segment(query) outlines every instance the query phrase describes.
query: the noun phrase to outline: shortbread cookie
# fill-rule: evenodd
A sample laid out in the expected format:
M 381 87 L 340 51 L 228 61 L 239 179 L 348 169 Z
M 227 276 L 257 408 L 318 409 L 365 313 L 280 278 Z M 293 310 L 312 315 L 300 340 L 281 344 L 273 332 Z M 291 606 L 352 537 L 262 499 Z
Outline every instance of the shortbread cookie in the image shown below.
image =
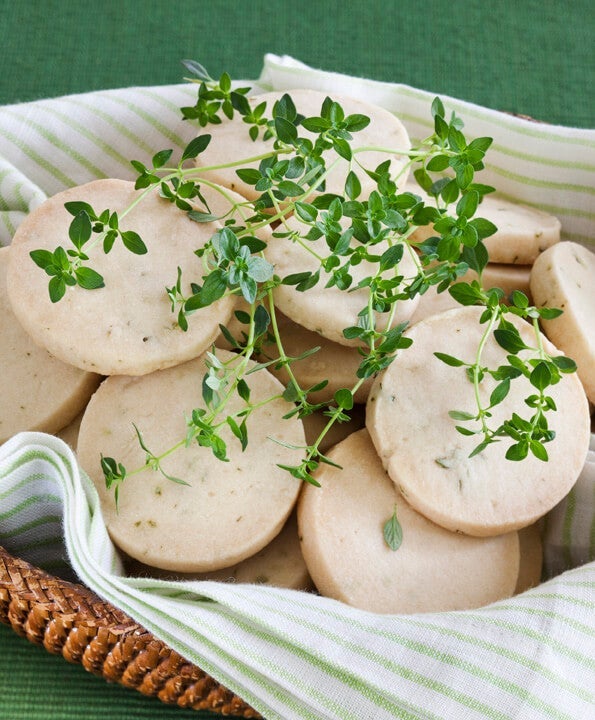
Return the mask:
M 216 218 L 223 226 L 232 218 L 237 225 L 246 226 L 246 221 L 255 214 L 248 201 L 244 196 L 225 187 L 214 184 L 208 185 L 199 181 L 200 193 L 206 202 L 206 206 L 200 198 L 194 198 L 193 203 L 196 209 L 202 212 L 207 212 L 216 217 Z
M 232 315 L 224 327 L 234 340 L 233 344 L 227 339 L 226 335 L 221 332 L 215 340 L 216 347 L 227 350 L 231 350 L 238 349 L 239 346 L 245 346 L 248 338 L 249 325 L 241 320 L 240 317 L 249 316 L 250 312 L 250 304 L 241 296 L 236 296 Z
M 503 290 L 504 294 L 504 301 L 508 303 L 512 294 L 515 290 L 523 291 L 531 303 L 530 278 L 532 265 L 519 265 L 495 263 L 489 262 L 483 270 L 481 286 L 486 290 L 497 287 Z M 477 275 L 472 269 L 461 279 L 468 282 L 474 279 L 477 279 Z
M 431 286 L 424 294 L 419 297 L 419 301 L 417 306 L 409 321 L 410 326 L 433 315 L 455 308 L 459 308 L 460 305 L 447 290 L 438 294 L 436 286 Z
M 141 377 L 114 376 L 106 379 L 90 402 L 82 421 L 77 449 L 80 462 L 97 487 L 107 528 L 115 543 L 130 556 L 155 567 L 184 572 L 210 571 L 233 565 L 258 552 L 279 533 L 297 499 L 301 483 L 276 464 L 296 465 L 301 460 L 301 452 L 286 446 L 304 446 L 303 426 L 298 419 L 283 420 L 291 405 L 280 398 L 260 407 L 250 417 L 248 445 L 243 453 L 239 442 L 225 424 L 221 432 L 227 444 L 228 463 L 216 459 L 210 449 L 191 442 L 162 461 L 163 469 L 167 474 L 188 482 L 189 486 L 178 484 L 151 470 L 128 476 L 122 484 L 117 511 L 113 492 L 106 489 L 100 465 L 101 455 L 115 458 L 130 471 L 143 466 L 146 454 L 138 443 L 133 422 L 141 433 L 146 446 L 154 453 L 163 453 L 187 436 L 186 420 L 195 408 L 204 408 L 200 385 L 205 372 L 205 355 L 185 364 Z M 281 392 L 283 386 L 264 369 L 249 375 L 250 399 L 254 405 Z M 244 405 L 235 392 L 225 406 L 225 413 L 238 412 Z M 224 350 L 216 353 L 224 363 L 237 357 Z
M 354 405 L 353 409 L 349 412 L 350 420 L 342 423 L 336 422 L 329 429 L 320 443 L 319 448 L 322 453 L 326 453 L 330 448 L 358 430 L 364 427 L 365 423 L 365 406 L 361 405 Z M 317 411 L 302 418 L 307 443 L 311 445 L 315 443 L 320 434 L 324 429 L 329 421 L 329 417 L 321 411 Z
M 224 299 L 193 314 L 186 333 L 179 328 L 165 289 L 176 284 L 178 266 L 183 270 L 183 291 L 188 295 L 190 281 L 201 281 L 203 271 L 200 259 L 194 254 L 221 225 L 213 223 L 195 223 L 153 191 L 120 220 L 121 229 L 138 231 L 148 249 L 147 255 L 135 255 L 125 249 L 119 238 L 107 256 L 99 245 L 88 252 L 92 259 L 87 263 L 103 275 L 106 287 L 92 290 L 69 286 L 60 302 L 52 303 L 48 294 L 48 275 L 31 260 L 30 251 L 40 249 L 53 251 L 59 246 L 69 248 L 68 230 L 72 217 L 63 206 L 68 201 L 87 201 L 98 213 L 108 208 L 122 214 L 140 196 L 131 183 L 120 180 L 99 180 L 58 194 L 36 209 L 29 220 L 16 231 L 19 238 L 9 259 L 8 292 L 14 311 L 22 325 L 37 343 L 62 360 L 80 368 L 108 375 L 119 374 L 140 375 L 185 361 L 198 355 L 211 344 L 219 331 L 218 324 L 228 319 L 232 305 L 231 299 Z
M 509 303 L 513 291 L 519 290 L 525 294 L 531 303 L 531 297 L 529 281 L 532 266 L 511 265 L 488 263 L 482 274 L 482 287 L 486 290 L 493 288 L 500 288 L 504 293 L 503 302 Z M 410 325 L 431 316 L 461 306 L 447 290 L 438 294 L 435 286 L 431 286 L 424 294 L 420 296 L 419 303 L 410 320 Z M 477 272 L 470 269 L 457 282 L 470 282 L 478 278 Z
M 572 242 L 562 242 L 547 251 L 535 262 L 531 275 L 531 288 L 536 306 L 558 308 L 564 311 L 562 315 L 554 319 L 541 321 L 547 337 L 566 354 L 577 362 L 578 373 L 590 401 L 595 404 L 595 254 L 583 246 Z
M 541 536 L 540 523 L 534 523 L 518 531 L 520 547 L 520 558 L 519 573 L 515 589 L 516 595 L 540 584 L 541 579 L 543 560 L 543 550 Z
M 281 285 L 274 290 L 275 303 L 283 313 L 297 323 L 339 344 L 354 346 L 362 343 L 356 340 L 345 339 L 343 329 L 358 325 L 358 313 L 368 305 L 368 291 L 365 287 L 347 292 L 336 287 L 325 287 L 331 275 L 321 270 L 319 283 L 305 292 L 298 291 L 294 285 Z M 320 266 L 318 260 L 307 250 L 289 238 L 271 237 L 265 255 L 275 267 L 275 273 L 282 278 L 301 272 L 316 272 Z M 360 281 L 375 274 L 378 268 L 378 264 L 363 260 L 349 270 L 353 280 L 351 288 L 355 288 Z M 395 317 L 395 324 L 409 320 L 419 301 L 417 297 L 411 300 L 398 301 Z M 398 271 L 407 281 L 417 275 L 417 263 L 406 247 Z M 331 255 L 325 237 L 312 241 L 306 241 L 311 250 L 323 257 Z M 308 227 L 294 216 L 287 220 L 286 229 L 296 231 L 303 235 L 307 234 Z M 379 327 L 385 327 L 389 313 L 376 313 L 376 320 Z M 390 246 L 384 241 L 374 246 L 373 253 L 379 256 Z M 387 277 L 395 276 L 392 269 L 383 273 Z M 359 245 L 356 240 L 352 240 L 353 247 Z
M 291 370 L 302 388 L 306 389 L 314 386 L 324 380 L 329 382 L 324 388 L 309 395 L 310 403 L 331 402 L 336 391 L 342 388 L 351 389 L 358 380 L 356 374 L 362 359 L 356 348 L 351 348 L 332 341 L 297 324 L 281 313 L 277 313 L 278 326 L 285 353 L 290 357 L 298 357 L 308 350 L 318 347 L 318 351 L 302 359 L 291 363 Z M 365 403 L 372 383 L 372 378 L 367 378 L 354 394 L 355 403 Z M 269 370 L 285 384 L 290 382 L 286 367 L 279 368 L 272 364 Z M 264 359 L 279 358 L 279 353 L 276 344 L 270 343 L 263 347 Z
M 198 166 L 209 167 L 259 156 L 273 150 L 273 139 L 263 140 L 263 133 L 261 129 L 259 139 L 253 142 L 249 135 L 249 127 L 237 113 L 232 120 L 225 120 L 220 124 L 211 126 L 209 130 L 212 139 L 207 149 L 197 157 Z M 383 108 L 351 98 L 340 96 L 332 97 L 342 105 L 346 115 L 363 114 L 371 119 L 370 125 L 360 131 L 353 133 L 353 148 L 376 146 L 393 149 L 397 152 L 407 153 L 411 147 L 406 128 L 397 117 Z M 261 192 L 242 180 L 236 173 L 237 168 L 258 168 L 258 161 L 243 162 L 239 166 L 207 170 L 204 175 L 215 182 L 235 190 L 253 200 L 260 196 Z M 329 173 L 326 180 L 325 192 L 343 194 L 346 178 L 351 166 L 332 149 L 323 154 Z M 357 154 L 357 163 L 353 163 L 353 169 L 359 177 L 362 188 L 362 196 L 366 197 L 377 185 L 358 165 L 373 170 L 387 158 L 386 152 L 365 151 Z M 326 94 L 315 90 L 297 89 L 289 92 L 299 114 L 308 117 L 319 116 Z M 253 108 L 266 101 L 265 117 L 271 118 L 273 105 L 286 93 L 282 92 L 271 92 L 249 97 L 248 101 Z M 390 161 L 390 173 L 401 187 L 407 178 L 406 168 L 407 158 L 405 154 L 395 154 Z M 299 127 L 299 137 L 314 139 L 315 134 Z
M 561 222 L 555 216 L 532 207 L 515 203 L 492 194 L 485 195 L 474 216 L 487 219 L 497 227 L 497 232 L 484 240 L 491 262 L 508 264 L 531 265 L 544 250 L 560 241 Z M 435 234 L 433 225 L 419 227 L 412 236 L 412 240 L 420 242 Z M 405 190 L 420 196 L 426 204 L 435 205 L 435 200 L 413 183 L 407 183 Z M 454 212 L 454 207 L 449 209 L 449 213 Z
M 6 292 L 6 267 L 12 247 L 0 248 L 0 444 L 18 432 L 34 430 L 53 433 L 65 427 L 83 408 L 99 383 L 100 377 L 63 363 L 35 344 L 22 328 L 12 311 Z
M 65 427 L 55 435 L 68 444 L 75 453 L 76 451 L 78 440 L 78 436 L 84 412 L 83 410 Z
M 316 352 L 301 359 L 292 362 L 290 366 L 293 374 L 302 388 L 307 389 L 325 380 L 329 383 L 323 388 L 309 394 L 309 400 L 313 403 L 328 402 L 332 400 L 336 391 L 342 388 L 351 389 L 358 380 L 356 373 L 362 359 L 356 348 L 350 348 L 332 341 L 299 325 L 277 310 L 276 315 L 280 335 L 286 356 L 295 358 L 315 348 L 319 348 Z M 234 314 L 226 327 L 239 344 L 245 343 L 249 328 L 247 324 L 239 322 Z M 259 360 L 265 362 L 279 358 L 279 353 L 276 343 L 272 340 L 263 344 Z M 358 389 L 354 395 L 355 403 L 365 403 L 373 380 L 369 377 Z M 286 366 L 281 367 L 271 364 L 267 369 L 286 385 L 290 381 Z M 232 349 L 231 343 L 221 334 L 215 342 L 216 346 L 226 349 Z M 240 303 L 239 309 L 244 312 L 250 311 L 244 303 Z
M 510 596 L 514 590 L 519 568 L 519 540 L 516 532 L 489 538 L 475 538 L 450 532 L 429 521 L 410 506 L 387 476 L 365 429 L 351 435 L 332 450 L 329 457 L 343 469 L 322 464 L 315 475 L 322 487 L 305 486 L 298 505 L 298 520 L 304 558 L 316 587 L 322 594 L 368 611 L 383 613 L 415 613 L 470 609 Z M 383 528 L 395 509 L 402 531 L 402 543 L 397 550 L 391 549 L 384 540 Z
M 184 581 L 193 580 L 212 580 L 216 581 L 267 585 L 298 590 L 308 590 L 313 587 L 302 554 L 298 534 L 296 513 L 293 512 L 278 535 L 265 547 L 253 556 L 232 567 L 206 573 L 174 573 L 135 562 L 129 564 L 129 575 Z
M 483 200 L 477 211 L 476 215 L 491 221 L 498 228 L 498 232 L 484 240 L 491 262 L 508 264 L 531 265 L 545 249 L 560 241 L 561 223 L 557 217 L 532 207 L 513 203 L 497 196 L 487 195 Z
M 481 440 L 481 436 L 464 437 L 456 429 L 457 422 L 448 415 L 451 409 L 476 414 L 473 386 L 467 378 L 465 368 L 449 366 L 434 356 L 435 351 L 454 356 L 465 362 L 474 362 L 485 326 L 479 323 L 482 308 L 464 307 L 433 316 L 411 327 L 407 334 L 413 341 L 374 382 L 367 405 L 366 423 L 384 467 L 413 507 L 435 522 L 451 530 L 481 536 L 498 534 L 530 525 L 555 505 L 570 489 L 581 471 L 589 443 L 589 419 L 587 399 L 576 374 L 563 375 L 560 382 L 548 390 L 558 409 L 548 416 L 549 427 L 557 433 L 555 439 L 547 444 L 548 462 L 540 461 L 531 454 L 521 462 L 507 461 L 504 456 L 511 441 L 506 439 L 490 445 L 481 453 L 468 457 Z M 524 399 L 536 391 L 523 376 L 512 381 L 510 392 L 502 402 L 491 410 L 490 425 L 496 428 L 513 414 L 530 417 Z M 495 369 L 506 362 L 506 352 L 491 337 L 485 345 L 481 361 L 484 366 Z M 535 346 L 535 337 L 531 325 L 511 314 L 508 321 L 513 322 L 526 344 Z M 487 376 L 479 387 L 483 407 L 488 405 L 495 383 Z M 556 354 L 556 349 L 543 337 L 545 352 Z

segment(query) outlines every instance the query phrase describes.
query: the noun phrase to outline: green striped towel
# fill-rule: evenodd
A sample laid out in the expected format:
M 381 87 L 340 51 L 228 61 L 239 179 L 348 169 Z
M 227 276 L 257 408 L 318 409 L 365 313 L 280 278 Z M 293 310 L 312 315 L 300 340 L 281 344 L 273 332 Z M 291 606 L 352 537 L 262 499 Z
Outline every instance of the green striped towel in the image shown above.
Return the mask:
M 178 583 L 122 576 L 122 568 L 104 526 L 95 490 L 65 443 L 41 433 L 22 433 L 0 447 L 0 543 L 13 553 L 59 574 L 67 561 L 82 581 L 247 700 L 269 720 L 381 720 L 392 718 L 459 720 L 532 720 L 542 718 L 586 720 L 595 716 L 595 565 L 592 561 L 595 512 L 593 473 L 595 453 L 590 455 L 581 479 L 566 500 L 549 515 L 545 535 L 546 567 L 559 575 L 525 594 L 475 611 L 406 616 L 375 615 L 314 595 L 266 587 L 197 582 Z M 185 146 L 194 131 L 180 120 L 177 108 L 192 99 L 194 91 L 186 85 L 109 91 L 0 108 L 0 230 L 5 244 L 22 218 L 47 196 L 71 185 L 106 176 L 130 178 L 127 159 L 148 160 L 156 149 Z M 491 134 L 497 141 L 491 180 L 511 195 L 559 211 L 566 236 L 593 243 L 595 235 L 591 198 L 595 184 L 595 132 L 540 126 L 446 98 L 446 104 L 464 118 L 472 134 Z M 260 84 L 266 88 L 312 87 L 364 96 L 402 114 L 414 137 L 428 132 L 426 117 L 432 95 L 401 86 L 383 84 L 311 70 L 288 58 L 266 57 Z

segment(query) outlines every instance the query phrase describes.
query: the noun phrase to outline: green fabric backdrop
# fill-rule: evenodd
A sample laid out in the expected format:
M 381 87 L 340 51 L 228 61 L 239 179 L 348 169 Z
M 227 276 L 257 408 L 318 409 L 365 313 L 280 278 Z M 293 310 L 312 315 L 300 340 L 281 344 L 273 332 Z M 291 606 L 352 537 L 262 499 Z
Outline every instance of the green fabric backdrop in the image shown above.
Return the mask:
M 113 87 L 180 82 L 183 72 L 179 59 L 189 57 L 202 61 L 214 74 L 228 69 L 235 77 L 256 77 L 265 51 L 290 55 L 323 69 L 409 84 L 508 111 L 526 113 L 548 122 L 592 127 L 595 113 L 593 70 L 595 64 L 594 13 L 592 0 L 523 0 L 515 3 L 508 0 L 425 0 L 369 0 L 362 2 L 327 0 L 292 2 L 284 0 L 198 0 L 173 3 L 156 0 L 107 0 L 93 4 L 69 0 L 46 0 L 36 3 L 11 0 L 0 0 L 0 103 Z
M 461 0 L 335 2 L 328 0 L 294 2 L 253 0 L 249 3 L 218 0 L 173 3 L 125 0 L 114 0 L 95 3 L 49 0 L 37 3 L 0 0 L 0 104 L 105 88 L 176 83 L 184 77 L 180 58 L 199 59 L 215 75 L 227 69 L 234 77 L 253 78 L 259 74 L 264 53 L 289 54 L 315 67 L 406 84 L 504 110 L 527 114 L 547 122 L 584 127 L 594 126 L 595 106 L 593 72 L 595 57 L 593 0 L 526 0 L 516 3 L 505 1 Z M 0 625 L 0 719 L 5 720 L 99 720 L 107 717 L 148 718 L 213 718 L 218 716 L 169 708 L 138 693 L 110 685 L 22 640 Z

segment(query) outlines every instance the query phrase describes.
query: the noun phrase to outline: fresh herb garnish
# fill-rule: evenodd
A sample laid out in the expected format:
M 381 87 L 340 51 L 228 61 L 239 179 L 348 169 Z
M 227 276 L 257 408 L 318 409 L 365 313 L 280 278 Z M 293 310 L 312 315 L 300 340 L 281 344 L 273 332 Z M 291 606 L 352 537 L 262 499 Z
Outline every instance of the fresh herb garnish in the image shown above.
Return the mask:
M 471 453 L 471 457 L 481 452 L 489 445 L 506 436 L 515 442 L 506 450 L 506 458 L 510 460 L 523 460 L 530 452 L 539 459 L 547 462 L 548 456 L 545 444 L 554 439 L 555 433 L 549 427 L 546 413 L 556 409 L 555 401 L 545 391 L 560 381 L 562 374 L 576 372 L 576 362 L 564 356 L 551 356 L 545 352 L 538 322 L 540 318 L 551 319 L 561 314 L 561 310 L 533 307 L 529 305 L 527 296 L 520 291 L 513 291 L 510 307 L 501 303 L 503 292 L 498 289 L 483 291 L 476 280 L 471 283 L 457 283 L 448 290 L 462 305 L 485 305 L 486 309 L 480 320 L 485 327 L 474 363 L 468 363 L 448 354 L 436 352 L 436 356 L 449 366 L 465 368 L 466 375 L 473 384 L 477 413 L 455 410 L 449 412 L 450 417 L 456 421 L 475 425 L 456 425 L 457 432 L 467 436 L 479 435 L 480 441 Z M 496 428 L 490 428 L 488 421 L 491 417 L 493 408 L 502 403 L 509 393 L 512 381 L 520 377 L 527 378 L 536 391 L 524 400 L 533 413 L 527 420 L 516 413 Z M 483 348 L 491 335 L 507 353 L 507 363 L 496 368 L 483 367 L 481 360 Z M 513 314 L 532 322 L 536 346 L 530 348 L 522 338 L 517 328 L 505 318 L 507 314 Z M 485 376 L 490 376 L 498 383 L 490 394 L 489 403 L 485 406 L 480 398 L 479 386 Z M 534 355 L 525 359 L 520 356 L 521 351 L 528 351 Z
M 126 476 L 150 468 L 164 473 L 161 460 L 176 450 L 197 442 L 225 462 L 228 448 L 219 431 L 228 426 L 244 450 L 249 440 L 248 419 L 257 406 L 250 402 L 250 374 L 275 363 L 286 368 L 289 379 L 282 398 L 294 404 L 287 417 L 323 410 L 329 422 L 314 443 L 303 448 L 301 464 L 284 468 L 298 479 L 317 485 L 314 474 L 320 463 L 335 464 L 318 449 L 332 423 L 348 421 L 354 394 L 364 380 L 385 369 L 412 341 L 404 335 L 406 324 L 395 322 L 396 306 L 436 286 L 438 293 L 448 290 L 461 305 L 483 305 L 484 333 L 473 364 L 439 352 L 435 355 L 450 366 L 464 368 L 473 385 L 477 403 L 477 413 L 451 412 L 462 434 L 480 436 L 472 455 L 505 436 L 513 440 L 505 457 L 521 461 L 528 453 L 547 461 L 546 443 L 554 439 L 545 415 L 556 408 L 546 389 L 576 367 L 571 360 L 545 354 L 538 324 L 539 317 L 552 317 L 557 311 L 530 307 L 523 293 L 514 293 L 511 307 L 503 306 L 501 290 L 482 291 L 480 280 L 489 256 L 483 241 L 497 230 L 491 222 L 476 216 L 483 196 L 494 188 L 475 182 L 475 173 L 483 168 L 484 157 L 492 141 L 487 136 L 467 141 L 460 118 L 453 114 L 449 120 L 438 97 L 431 106 L 435 130 L 414 149 L 358 147 L 356 134 L 370 122 L 366 115 L 347 115 L 339 103 L 326 97 L 317 116 L 301 116 L 287 93 L 269 108 L 264 101 L 252 106 L 246 96 L 249 88 L 234 88 L 227 73 L 214 81 L 200 64 L 188 60 L 184 64 L 199 85 L 196 105 L 182 108 L 183 117 L 203 127 L 240 114 L 252 141 L 260 136 L 270 141 L 268 151 L 226 163 L 258 194 L 255 201 L 231 202 L 228 214 L 218 218 L 211 212 L 201 187 L 227 192 L 203 177 L 204 170 L 192 162 L 210 145 L 210 134 L 198 134 L 185 148 L 177 165 L 169 166 L 172 150 L 161 150 L 153 156 L 150 167 L 139 161 L 131 162 L 138 174 L 135 186 L 141 192 L 133 204 L 119 215 L 106 209 L 99 214 L 86 203 L 67 203 L 67 209 L 74 217 L 68 233 L 72 248 L 31 252 L 32 259 L 50 275 L 49 294 L 56 303 L 73 284 L 88 289 L 104 287 L 104 278 L 86 264 L 97 244 L 107 253 L 118 238 L 133 254 L 147 252 L 142 239 L 133 231 L 120 231 L 120 220 L 149 193 L 156 192 L 195 222 L 218 220 L 222 226 L 196 254 L 202 260 L 203 276 L 190 279 L 190 295 L 182 294 L 182 271 L 166 291 L 181 332 L 188 328 L 193 313 L 230 294 L 244 298 L 249 310 L 236 313 L 247 327 L 238 339 L 225 327 L 220 328 L 236 352 L 234 359 L 223 363 L 214 352 L 208 355 L 208 370 L 202 382 L 203 407 L 192 410 L 185 438 L 158 456 L 147 449 L 137 428 L 137 436 L 147 458 L 143 466 L 129 472 L 113 458 L 101 458 L 106 484 L 117 492 Z M 294 376 L 277 323 L 273 290 L 283 283 L 305 292 L 323 280 L 345 292 L 364 288 L 368 299 L 358 316 L 357 324 L 343 330 L 345 338 L 358 340 L 362 358 L 353 387 L 339 390 L 330 404 L 311 403 L 308 396 L 326 383 L 303 389 Z M 278 277 L 265 255 L 266 243 L 256 235 L 264 226 L 275 226 L 274 235 L 303 246 L 319 262 L 317 270 Z M 536 392 L 525 400 L 533 415 L 527 420 L 515 414 L 496 428 L 490 428 L 491 409 L 503 401 L 516 377 L 528 377 Z M 399 174 L 411 168 L 420 187 L 434 200 L 428 205 L 416 194 L 399 190 L 399 176 L 391 175 L 390 158 L 396 155 L 408 158 Z M 506 365 L 491 369 L 482 365 L 482 349 L 491 335 L 508 352 Z M 513 325 L 505 319 L 510 312 L 533 322 L 537 347 L 528 349 Z M 346 168 L 343 193 L 324 192 L 329 170 L 342 162 Z M 402 535 L 395 511 L 383 529 L 387 545 L 396 550 Z M 388 158 L 374 168 L 362 168 L 357 156 L 366 149 L 384 150 Z M 486 373 L 498 381 L 486 407 L 479 398 L 478 386 Z M 375 270 L 356 284 L 351 271 L 365 259 Z M 411 240 L 415 228 L 433 224 L 434 235 L 419 244 Z M 401 272 L 403 256 L 415 258 L 417 270 L 412 277 Z M 361 174 L 373 179 L 376 188 L 366 197 L 362 197 Z M 225 407 L 235 394 L 244 402 L 241 410 L 229 415 Z M 470 267 L 478 274 L 480 281 L 458 282 Z M 324 254 L 313 252 L 311 240 L 325 238 Z M 266 343 L 276 343 L 276 359 L 266 360 Z M 302 223 L 302 231 L 285 220 L 292 211 Z M 332 148 L 338 156 L 328 164 L 324 152 Z M 520 350 L 532 353 L 527 360 L 519 357 Z M 302 129 L 314 134 L 314 139 L 301 135 Z
M 401 546 L 403 538 L 403 531 L 400 523 L 397 517 L 397 507 L 395 503 L 392 516 L 385 522 L 383 529 L 383 535 L 386 545 L 393 551 L 397 551 Z

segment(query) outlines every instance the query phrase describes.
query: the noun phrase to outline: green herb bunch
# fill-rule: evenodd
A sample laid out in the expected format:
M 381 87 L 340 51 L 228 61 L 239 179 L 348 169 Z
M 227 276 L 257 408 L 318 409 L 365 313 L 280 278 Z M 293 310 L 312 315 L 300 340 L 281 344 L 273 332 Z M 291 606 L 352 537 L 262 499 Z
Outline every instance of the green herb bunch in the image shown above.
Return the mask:
M 202 132 L 187 145 L 176 165 L 171 165 L 171 149 L 155 153 L 149 166 L 133 160 L 139 194 L 135 206 L 154 191 L 198 224 L 218 220 L 221 226 L 196 254 L 202 260 L 203 276 L 183 280 L 181 270 L 166 291 L 181 333 L 187 329 L 195 311 L 230 295 L 243 298 L 250 310 L 235 312 L 245 331 L 237 338 L 223 325 L 220 330 L 236 352 L 232 360 L 224 361 L 211 351 L 201 389 L 204 407 L 194 409 L 187 420 L 187 434 L 177 445 L 157 454 L 147 449 L 139 429 L 135 428 L 146 457 L 145 465 L 130 472 L 113 458 L 101 458 L 106 484 L 117 491 L 128 474 L 151 468 L 180 483 L 162 471 L 161 460 L 175 451 L 194 443 L 210 448 L 218 459 L 227 461 L 227 446 L 221 431 L 228 427 L 244 449 L 249 441 L 249 417 L 259 405 L 251 403 L 250 374 L 274 364 L 286 368 L 289 378 L 282 397 L 294 405 L 286 417 L 303 416 L 322 409 L 329 421 L 314 443 L 303 448 L 301 463 L 284 468 L 299 480 L 317 484 L 313 473 L 321 463 L 334 463 L 320 451 L 320 443 L 334 422 L 347 422 L 357 388 L 368 378 L 382 371 L 413 342 L 405 335 L 406 323 L 395 323 L 396 307 L 435 286 L 438 292 L 448 291 L 460 304 L 483 306 L 481 342 L 473 363 L 437 352 L 437 358 L 466 372 L 476 400 L 476 413 L 451 411 L 459 432 L 479 438 L 472 455 L 505 437 L 511 440 L 505 457 L 519 461 L 529 454 L 547 461 L 546 445 L 555 435 L 548 427 L 547 413 L 556 409 L 547 389 L 576 366 L 570 359 L 545 354 L 537 320 L 556 316 L 560 311 L 530 307 L 525 295 L 516 291 L 507 307 L 501 289 L 482 290 L 481 277 L 489 257 L 483 241 L 497 230 L 491 222 L 476 216 L 483 197 L 494 189 L 474 181 L 492 141 L 486 137 L 467 140 L 459 117 L 448 118 L 439 98 L 430 106 L 435 130 L 414 149 L 359 147 L 356 134 L 370 123 L 364 114 L 347 115 L 339 103 L 326 97 L 316 117 L 301 116 L 288 93 L 272 105 L 247 99 L 248 88 L 234 88 L 227 73 L 214 81 L 199 63 L 187 61 L 186 66 L 198 86 L 196 105 L 182 108 L 183 117 L 203 128 L 239 114 L 252 141 L 260 137 L 270 141 L 268 151 L 226 163 L 258 193 L 257 200 L 238 203 L 229 198 L 230 210 L 223 218 L 213 215 L 200 188 L 210 187 L 226 195 L 226 191 L 210 182 L 194 161 L 211 143 L 211 135 Z M 356 324 L 343 330 L 345 338 L 358 341 L 361 361 L 353 387 L 337 390 L 331 404 L 312 403 L 309 396 L 327 382 L 302 389 L 290 366 L 297 359 L 286 354 L 275 311 L 274 289 L 287 284 L 303 293 L 322 282 L 345 292 L 365 288 L 368 300 L 362 308 Z M 118 223 L 131 207 L 119 215 L 106 209 L 98 212 L 85 203 L 69 203 L 66 208 L 73 216 L 69 234 L 72 248 L 31 252 L 32 259 L 50 275 L 49 290 L 52 301 L 58 301 L 72 284 L 89 289 L 104 286 L 104 278 L 87 265 L 95 245 L 107 253 L 119 238 L 132 253 L 147 252 L 141 238 L 132 231 L 120 232 Z M 317 259 L 318 269 L 279 277 L 266 257 L 266 243 L 257 233 L 263 227 L 272 227 L 275 238 L 298 244 Z M 513 416 L 496 427 L 490 427 L 491 410 L 505 399 L 515 378 L 527 377 L 536 391 L 526 399 L 529 417 Z M 420 187 L 432 198 L 429 204 L 418 194 L 399 191 L 399 176 L 392 176 L 390 158 L 396 156 L 407 158 L 399 173 L 412 172 Z M 482 350 L 491 335 L 507 353 L 507 365 L 492 369 L 482 365 Z M 535 327 L 535 348 L 528 348 L 507 316 L 509 312 L 526 319 Z M 326 192 L 325 180 L 337 163 L 346 166 L 343 194 Z M 362 167 L 359 157 L 363 150 L 384 150 L 387 159 L 374 168 Z M 400 543 L 396 508 L 384 531 L 395 549 Z M 480 400 L 479 385 L 489 375 L 496 383 L 487 407 Z M 374 271 L 356 284 L 351 271 L 364 260 L 372 264 Z M 411 240 L 416 228 L 433 224 L 434 234 L 422 243 Z M 405 254 L 415 259 L 416 273 L 408 277 L 401 269 Z M 374 181 L 374 191 L 363 197 L 360 179 L 364 173 Z M 228 400 L 236 395 L 243 400 L 241 411 L 227 413 Z M 314 253 L 311 241 L 325 238 L 325 253 Z M 286 222 L 292 212 L 302 222 L 303 232 Z M 478 281 L 459 281 L 470 268 L 477 273 Z M 269 342 L 276 346 L 276 359 L 266 359 Z

